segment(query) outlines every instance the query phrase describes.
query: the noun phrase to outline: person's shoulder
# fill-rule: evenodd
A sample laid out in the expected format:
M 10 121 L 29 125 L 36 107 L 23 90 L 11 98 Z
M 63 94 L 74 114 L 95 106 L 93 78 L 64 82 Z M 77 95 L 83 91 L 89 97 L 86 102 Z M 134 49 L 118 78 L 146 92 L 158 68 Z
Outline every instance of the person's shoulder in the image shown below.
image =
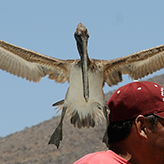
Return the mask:
M 109 163 L 109 159 L 111 161 L 113 161 L 112 154 L 113 156 L 112 151 L 106 151 L 108 152 L 104 151 L 100 151 L 100 152 L 91 153 L 86 155 L 75 162 L 74 164 L 98 164 L 103 163 L 105 164 Z M 110 155 L 111 153 L 111 157 Z
M 107 152 L 103 151 L 100 151 L 100 152 L 91 153 L 86 155 L 75 162 L 74 164 L 90 164 L 95 162 L 95 161 L 98 157 L 98 156 L 103 154 Z

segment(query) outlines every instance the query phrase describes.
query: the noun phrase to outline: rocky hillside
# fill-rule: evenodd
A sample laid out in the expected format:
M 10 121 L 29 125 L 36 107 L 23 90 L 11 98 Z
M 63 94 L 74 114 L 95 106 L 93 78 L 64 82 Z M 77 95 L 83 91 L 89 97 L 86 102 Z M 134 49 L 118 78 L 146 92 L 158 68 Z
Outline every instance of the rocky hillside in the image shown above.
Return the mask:
M 87 129 L 87 128 L 79 130 L 70 125 L 69 120 L 66 119 L 64 123 L 63 135 L 64 137 L 58 150 L 54 145 L 49 145 L 47 144 L 49 140 L 50 136 L 54 130 L 54 128 L 58 125 L 60 117 L 55 117 L 53 118 L 30 128 L 26 128 L 25 130 L 15 133 L 3 138 L 0 138 L 0 164 L 70 164 L 74 162 L 74 161 L 88 153 L 94 152 L 96 151 L 107 150 L 106 146 L 102 143 L 102 139 L 105 129 L 105 123 L 102 123 L 94 128 Z M 164 86 L 164 75 L 160 75 L 162 76 L 157 76 L 149 80 L 157 83 Z M 107 100 L 112 93 L 111 92 L 106 95 Z
M 64 137 L 58 150 L 55 145 L 48 145 L 49 138 L 54 129 L 58 125 L 60 117 L 55 117 L 50 120 L 44 122 L 30 128 L 26 128 L 25 130 L 12 134 L 6 137 L 0 139 L 0 164 L 67 164 L 71 164 L 80 157 L 86 154 L 86 153 L 103 150 L 107 150 L 105 146 L 101 141 L 105 130 L 105 126 L 106 125 L 102 124 L 93 129 L 83 129 L 79 130 L 70 125 L 69 121 L 66 118 L 64 125 L 63 135 Z

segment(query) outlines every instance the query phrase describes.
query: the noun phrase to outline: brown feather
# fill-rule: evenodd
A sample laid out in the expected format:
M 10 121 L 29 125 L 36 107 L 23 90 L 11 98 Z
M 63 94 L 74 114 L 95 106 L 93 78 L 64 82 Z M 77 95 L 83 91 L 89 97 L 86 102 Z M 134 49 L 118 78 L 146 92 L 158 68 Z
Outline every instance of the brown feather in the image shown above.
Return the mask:
M 0 69 L 1 69 L 10 73 L 18 76 L 19 77 L 25 78 L 28 80 L 36 82 L 40 80 L 43 76 L 49 75 L 49 78 L 52 79 L 56 80 L 56 82 L 60 82 L 62 83 L 68 80 L 69 78 L 69 72 L 70 66 L 74 61 L 78 62 L 78 60 L 62 60 L 43 55 L 34 51 L 33 51 L 19 47 L 3 41 L 0 41 Z
M 104 67 L 104 81 L 110 86 L 116 84 L 122 80 L 121 74 L 129 74 L 132 79 L 137 79 L 141 78 L 158 70 L 164 68 L 164 45 L 162 45 L 149 49 L 145 50 L 126 56 L 112 60 L 106 61 L 99 61 L 103 63 Z M 112 80 L 115 79 L 116 79 L 117 76 L 117 80 Z M 116 76 L 111 76 L 114 75 Z

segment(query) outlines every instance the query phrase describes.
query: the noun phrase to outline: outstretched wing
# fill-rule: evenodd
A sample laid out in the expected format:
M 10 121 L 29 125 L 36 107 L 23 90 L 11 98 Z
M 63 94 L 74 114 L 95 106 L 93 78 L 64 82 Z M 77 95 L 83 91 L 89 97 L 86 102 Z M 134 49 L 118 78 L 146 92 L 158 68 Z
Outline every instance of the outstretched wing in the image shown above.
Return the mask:
M 102 61 L 102 62 L 104 66 L 104 81 L 110 86 L 116 84 L 121 81 L 122 81 L 122 74 L 129 74 L 129 75 L 131 78 L 136 80 L 154 72 L 163 68 L 164 68 L 164 45 L 162 45 L 149 49 L 145 50 L 126 56 L 112 60 L 106 61 Z
M 56 80 L 56 82 L 60 82 L 62 83 L 68 80 L 69 72 L 69 68 L 71 64 L 75 60 L 61 60 L 46 56 L 41 54 L 34 51 L 32 51 L 19 47 L 3 41 L 0 41 L 0 69 L 1 69 L 10 73 L 18 76 L 19 77 L 25 78 L 30 81 L 38 82 L 41 78 L 49 74 L 49 78 L 52 79 Z

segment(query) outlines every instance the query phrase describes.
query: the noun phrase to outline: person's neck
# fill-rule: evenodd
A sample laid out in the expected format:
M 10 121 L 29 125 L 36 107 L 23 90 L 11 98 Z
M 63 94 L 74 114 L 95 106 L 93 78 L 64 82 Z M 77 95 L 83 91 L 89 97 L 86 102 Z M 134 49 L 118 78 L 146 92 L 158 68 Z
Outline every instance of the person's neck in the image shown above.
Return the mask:
M 127 147 L 123 142 L 122 143 L 116 144 L 114 144 L 110 145 L 110 150 L 111 150 L 116 153 L 116 154 L 120 156 L 128 161 L 131 159 L 132 155 L 128 152 L 126 147 Z
M 150 153 L 149 154 L 148 149 L 143 149 L 138 146 L 137 145 L 137 144 L 122 142 L 118 142 L 120 143 L 112 144 L 110 146 L 110 150 L 111 150 L 129 162 L 133 164 L 152 164 L 157 163 L 154 161 L 157 161 L 162 164 L 162 162 L 158 161 L 161 159 L 155 160 L 153 160 L 152 156 L 150 155 L 154 153 Z M 155 156 L 155 151 L 154 154 Z M 156 159 L 158 158 L 153 158 Z

